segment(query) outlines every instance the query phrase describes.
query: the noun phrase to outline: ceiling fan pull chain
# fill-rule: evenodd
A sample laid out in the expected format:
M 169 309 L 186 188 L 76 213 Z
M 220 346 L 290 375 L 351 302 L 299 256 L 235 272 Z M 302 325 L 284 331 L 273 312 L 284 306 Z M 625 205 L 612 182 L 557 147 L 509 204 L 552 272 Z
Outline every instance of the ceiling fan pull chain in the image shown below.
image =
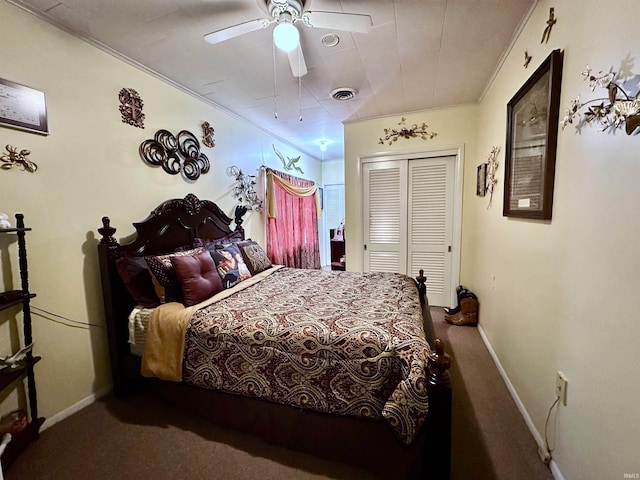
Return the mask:
M 276 64 L 276 52 L 275 41 L 272 40 L 272 46 L 273 64 L 273 68 L 274 98 L 274 118 L 276 119 L 278 118 L 277 107 L 277 87 Z

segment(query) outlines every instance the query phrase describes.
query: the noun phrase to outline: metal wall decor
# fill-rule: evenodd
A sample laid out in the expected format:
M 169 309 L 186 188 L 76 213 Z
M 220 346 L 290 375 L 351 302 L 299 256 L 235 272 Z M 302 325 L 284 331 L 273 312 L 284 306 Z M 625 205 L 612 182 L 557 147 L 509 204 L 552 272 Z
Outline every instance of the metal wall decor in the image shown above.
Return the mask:
M 493 146 L 489 155 L 486 163 L 487 167 L 486 180 L 486 190 L 489 194 L 489 201 L 487 207 L 488 209 L 492 203 L 492 199 L 494 188 L 497 183 L 496 175 L 499 164 L 497 158 L 500 151 L 500 146 Z
M 285 161 L 285 156 L 280 152 L 276 149 L 275 145 L 272 144 L 273 149 L 276 154 L 281 161 L 284 169 L 288 171 L 292 169 L 298 171 L 302 174 L 304 174 L 301 168 L 295 164 L 300 160 L 301 156 L 290 158 L 292 157 L 288 157 Z
M 555 11 L 552 6 L 549 11 L 549 17 L 546 22 L 546 26 L 543 32 L 541 43 L 548 43 L 552 28 L 556 24 L 557 20 L 555 16 Z
M 214 136 L 215 132 L 214 128 L 206 121 L 201 124 L 203 135 L 202 142 L 206 147 L 213 148 L 215 144 Z
M 530 56 L 527 50 L 526 49 L 524 53 L 525 61 L 523 65 L 526 68 L 528 68 L 529 64 L 532 59 L 532 58 L 531 54 Z
M 121 104 L 119 107 L 122 117 L 122 122 L 140 128 L 144 129 L 144 123 L 145 115 L 142 111 L 143 107 L 143 102 L 137 91 L 131 88 L 123 88 L 119 93 L 119 100 Z
M 19 151 L 14 147 L 10 145 L 6 145 L 7 153 L 0 154 L 0 160 L 2 163 L 0 166 L 1 169 L 6 170 L 10 169 L 16 166 L 20 167 L 24 171 L 35 172 L 38 168 L 36 164 L 26 157 L 31 153 L 28 149 L 23 149 Z
M 236 182 L 233 192 L 234 197 L 240 202 L 240 206 L 248 210 L 253 210 L 259 212 L 262 210 L 263 202 L 258 196 L 258 195 L 254 188 L 256 184 L 255 175 L 245 175 L 240 168 L 236 166 L 231 166 L 227 168 L 227 173 L 230 177 L 234 177 Z
M 210 168 L 210 163 L 206 155 L 201 153 L 199 142 L 191 132 L 183 130 L 175 136 L 167 130 L 158 130 L 152 139 L 145 140 L 139 147 L 139 152 L 142 159 L 151 166 L 161 166 L 163 170 L 169 174 L 174 175 L 181 173 L 189 180 L 197 180 L 201 174 L 206 174 Z
M 585 109 L 584 114 L 575 127 L 579 130 L 585 123 L 595 123 L 600 125 L 600 132 L 613 131 L 624 126 L 627 135 L 631 135 L 640 125 L 640 75 L 620 75 L 612 70 L 606 74 L 601 71 L 594 75 L 588 65 L 582 73 L 584 81 L 588 81 L 592 92 L 595 92 L 596 88 L 602 88 L 606 90 L 606 96 L 596 98 L 586 101 L 581 101 L 580 94 L 572 101 L 562 121 L 562 129 L 573 123 L 576 116 L 581 117 L 580 109 Z M 635 94 L 626 91 L 624 86 L 630 86 L 636 90 Z
M 435 132 L 429 132 L 427 124 L 423 122 L 421 126 L 414 124 L 410 127 L 406 127 L 406 118 L 402 117 L 400 122 L 398 122 L 399 129 L 393 128 L 385 128 L 384 131 L 385 136 L 383 138 L 379 138 L 379 144 L 383 144 L 387 141 L 390 146 L 399 139 L 397 138 L 402 138 L 409 139 L 415 137 L 419 137 L 425 140 L 434 138 L 438 134 Z

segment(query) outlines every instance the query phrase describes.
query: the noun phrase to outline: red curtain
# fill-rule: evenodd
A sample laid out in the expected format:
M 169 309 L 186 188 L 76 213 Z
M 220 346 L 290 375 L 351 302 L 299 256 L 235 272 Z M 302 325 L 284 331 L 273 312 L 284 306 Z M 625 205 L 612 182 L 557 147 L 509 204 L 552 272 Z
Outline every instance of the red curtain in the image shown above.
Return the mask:
M 319 252 L 316 195 L 298 196 L 287 193 L 277 182 L 273 182 L 270 190 L 275 200 L 275 206 L 278 214 L 273 218 L 268 218 L 267 247 L 267 253 L 272 263 L 297 268 L 319 269 L 321 265 Z M 268 169 L 275 175 L 298 187 L 314 187 L 314 182 L 289 175 L 285 173 Z

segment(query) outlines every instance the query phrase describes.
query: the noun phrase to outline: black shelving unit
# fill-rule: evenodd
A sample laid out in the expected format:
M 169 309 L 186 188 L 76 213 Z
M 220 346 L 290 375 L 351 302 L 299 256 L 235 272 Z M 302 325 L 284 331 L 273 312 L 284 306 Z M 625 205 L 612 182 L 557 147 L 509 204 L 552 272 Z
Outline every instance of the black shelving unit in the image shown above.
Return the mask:
M 45 419 L 38 417 L 36 383 L 35 385 L 34 365 L 40 361 L 42 357 L 34 357 L 30 350 L 23 363 L 14 369 L 6 367 L 0 371 L 0 391 L 10 387 L 17 380 L 27 377 L 27 390 L 29 421 L 26 428 L 12 438 L 1 457 L 2 468 L 6 470 L 29 443 L 39 437 L 39 430 Z M 14 290 L 0 293 L 0 310 L 4 310 L 20 304 L 22 309 L 24 340 L 24 345 L 32 344 L 32 332 L 30 302 L 36 295 L 29 292 L 26 242 L 25 235 L 32 229 L 24 227 L 24 215 L 16 214 L 16 228 L 0 228 L 0 234 L 16 234 L 18 242 L 18 256 L 21 285 L 21 290 Z

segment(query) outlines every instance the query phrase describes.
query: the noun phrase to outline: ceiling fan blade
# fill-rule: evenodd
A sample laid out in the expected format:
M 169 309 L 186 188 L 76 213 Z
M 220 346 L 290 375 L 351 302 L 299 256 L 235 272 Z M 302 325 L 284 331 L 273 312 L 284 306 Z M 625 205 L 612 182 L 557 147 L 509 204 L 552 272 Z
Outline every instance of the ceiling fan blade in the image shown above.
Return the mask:
M 259 19 L 254 20 L 243 23 L 216 31 L 205 35 L 204 38 L 208 43 L 214 44 L 222 42 L 241 35 L 255 31 L 267 27 L 269 23 L 267 20 Z
M 306 65 L 300 44 L 298 44 L 298 47 L 288 52 L 288 56 L 292 71 L 293 75 L 296 77 L 301 77 L 307 74 L 307 69 Z
M 318 28 L 331 29 L 361 33 L 368 33 L 372 26 L 372 18 L 368 15 L 333 12 L 306 12 L 302 17 L 308 19 L 304 23 Z

